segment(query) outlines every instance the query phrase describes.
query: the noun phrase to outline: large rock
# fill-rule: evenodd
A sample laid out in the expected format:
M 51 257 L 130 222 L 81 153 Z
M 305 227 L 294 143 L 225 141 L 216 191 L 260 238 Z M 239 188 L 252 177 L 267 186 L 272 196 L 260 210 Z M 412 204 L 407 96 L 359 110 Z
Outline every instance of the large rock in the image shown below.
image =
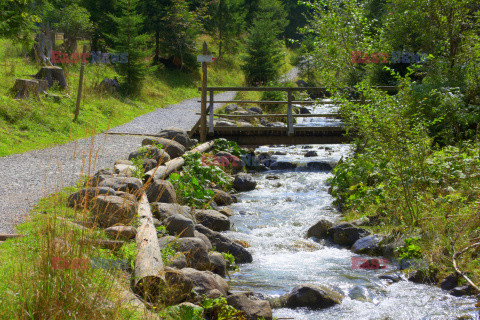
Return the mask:
M 95 221 L 99 223 L 99 225 L 105 228 L 118 224 L 129 225 L 136 216 L 137 203 L 125 199 L 117 196 L 99 196 L 95 198 L 94 197 L 92 211 Z
M 162 145 L 163 149 L 168 153 L 171 159 L 182 156 L 185 152 L 186 151 L 185 147 L 181 144 L 175 141 L 169 139 L 161 138 L 155 138 L 157 139 L 150 138 L 146 138 L 142 141 L 142 145 L 158 145 L 158 144 Z
M 207 250 L 210 251 L 214 248 L 213 247 L 208 237 L 205 235 L 201 233 L 196 230 L 195 229 L 194 234 L 195 237 L 200 239 L 203 240 L 207 247 Z
M 134 239 L 137 233 L 136 229 L 134 227 L 130 226 L 113 226 L 105 229 L 105 233 L 111 238 L 117 240 L 127 240 Z
M 185 276 L 180 270 L 173 268 L 169 267 L 165 267 L 165 277 L 166 283 L 168 287 L 167 291 L 169 294 L 162 295 L 163 303 L 166 305 L 174 305 L 186 300 L 189 296 L 194 286 L 193 280 L 189 277 Z
M 238 110 L 238 106 L 235 104 L 230 104 L 225 107 L 225 111 L 228 115 L 230 113 Z
M 195 229 L 193 221 L 179 214 L 174 215 L 170 216 L 163 221 L 163 223 L 166 227 L 166 229 L 170 235 L 175 235 L 181 237 L 194 237 L 194 233 Z
M 225 259 L 220 253 L 216 252 L 209 252 L 208 255 L 210 262 L 211 268 L 210 268 L 212 272 L 217 274 L 223 277 L 225 277 L 226 274 L 227 264 Z
M 156 163 L 158 164 L 162 164 L 170 160 L 170 156 L 167 151 L 162 150 L 155 146 L 149 145 L 144 145 L 143 147 L 138 150 L 134 152 L 130 153 L 128 158 L 129 160 L 138 159 L 152 159 L 158 162 Z
M 317 152 L 312 150 L 309 151 L 304 154 L 304 157 L 314 157 L 318 156 Z
M 144 159 L 142 164 L 144 172 L 147 172 L 157 167 L 158 163 L 155 159 Z
M 413 270 L 408 276 L 408 280 L 415 283 L 430 284 L 436 284 L 437 282 L 436 272 L 427 270 L 428 269 L 419 269 L 417 270 Z
M 226 231 L 230 229 L 230 221 L 226 216 L 215 210 L 195 210 L 195 215 L 197 222 L 214 231 Z
M 92 176 L 90 177 L 87 183 L 87 186 L 93 187 L 97 187 L 103 181 L 109 178 L 113 178 L 114 176 L 113 172 L 103 169 L 101 169 Z
M 360 254 L 373 255 L 380 255 L 382 250 L 381 249 L 379 245 L 380 243 L 383 239 L 383 237 L 378 235 L 372 235 L 361 238 L 354 243 L 351 249 L 354 253 Z
M 243 191 L 247 191 L 254 190 L 257 184 L 257 183 L 251 175 L 244 173 L 239 173 L 235 175 L 235 178 L 233 182 L 233 186 L 236 190 L 241 192 Z
M 149 201 L 151 203 L 155 202 L 174 203 L 176 202 L 176 193 L 174 188 L 172 184 L 167 180 L 153 179 L 146 189 L 146 193 Z
M 334 243 L 341 245 L 348 246 L 352 246 L 355 242 L 361 238 L 368 236 L 370 234 L 367 230 L 355 227 L 351 224 L 345 222 L 335 225 L 327 231 L 327 235 L 331 237 Z
M 187 266 L 199 270 L 210 270 L 210 261 L 207 249 L 207 247 L 202 239 L 190 237 L 188 238 L 180 238 L 176 240 L 177 246 L 177 252 L 182 253 L 186 256 Z
M 258 114 L 263 114 L 263 110 L 259 107 L 254 106 L 254 107 L 249 108 L 248 111 Z
M 185 268 L 180 271 L 185 278 L 193 282 L 193 289 L 200 295 L 204 294 L 208 296 L 209 293 L 214 290 L 218 290 L 221 294 L 226 297 L 229 291 L 229 286 L 227 282 L 221 277 L 209 271 L 199 271 L 192 268 Z
M 115 195 L 115 190 L 107 187 L 100 188 L 90 187 L 89 188 L 85 188 L 71 194 L 68 198 L 67 203 L 69 207 L 73 207 L 80 208 L 85 206 L 89 206 L 91 201 L 96 197 L 100 195 Z
M 137 198 L 141 196 L 141 192 L 143 185 L 142 181 L 140 179 L 132 177 L 111 177 L 113 178 L 108 178 L 99 183 L 99 187 L 105 187 L 113 189 L 116 191 L 121 191 L 133 194 L 137 196 Z
M 151 208 L 153 216 L 161 221 L 175 214 L 179 214 L 183 216 L 188 219 L 193 220 L 195 219 L 191 208 L 187 206 L 183 206 L 175 203 L 170 203 L 156 202 L 151 204 Z
M 270 167 L 271 170 L 292 170 L 296 168 L 298 164 L 294 163 L 285 161 L 278 161 L 271 164 Z
M 269 301 L 263 300 L 259 300 L 253 299 L 248 297 L 246 293 L 235 293 L 227 297 L 227 304 L 232 306 L 236 309 L 244 312 L 245 318 L 248 320 L 255 320 L 259 319 L 270 320 L 272 319 L 272 312 Z
M 286 304 L 287 308 L 300 308 L 305 307 L 311 309 L 321 309 L 330 307 L 341 303 L 344 297 L 341 293 L 335 291 L 322 285 L 304 284 L 295 287 L 290 293 L 287 297 Z
M 195 228 L 197 231 L 205 235 L 210 241 L 213 247 L 215 245 L 216 251 L 221 252 L 228 253 L 232 254 L 235 258 L 235 263 L 249 263 L 253 261 L 252 255 L 245 248 L 229 239 L 223 235 L 208 228 L 202 225 L 196 224 Z
M 236 127 L 236 124 L 232 122 L 224 120 L 218 120 L 220 121 L 216 121 L 214 125 L 216 127 Z
M 299 109 L 299 113 L 302 114 L 311 114 L 310 110 L 306 107 L 300 107 Z
M 187 149 L 188 149 L 193 145 L 193 141 L 189 138 L 188 134 L 185 130 L 178 128 L 172 127 L 164 129 L 157 134 L 159 137 L 171 140 L 173 139 L 175 142 L 179 143 L 185 147 Z
M 245 167 L 245 162 L 241 159 L 227 152 L 223 151 L 216 153 L 214 159 L 218 166 L 222 166 L 229 169 L 234 173 L 237 173 L 242 171 Z
M 439 285 L 441 289 L 446 290 L 451 290 L 458 286 L 458 275 L 454 273 L 452 273 L 440 281 Z
M 213 199 L 217 205 L 222 206 L 230 205 L 234 203 L 235 201 L 234 197 L 228 193 L 222 190 L 215 189 L 211 190 L 215 192 Z
M 333 167 L 329 162 L 323 161 L 314 161 L 307 163 L 307 167 L 309 170 L 322 171 L 330 171 L 334 168 Z
M 333 223 L 327 220 L 323 219 L 321 219 L 307 231 L 307 238 L 314 237 L 321 239 L 325 238 L 327 236 L 327 232 L 333 225 Z

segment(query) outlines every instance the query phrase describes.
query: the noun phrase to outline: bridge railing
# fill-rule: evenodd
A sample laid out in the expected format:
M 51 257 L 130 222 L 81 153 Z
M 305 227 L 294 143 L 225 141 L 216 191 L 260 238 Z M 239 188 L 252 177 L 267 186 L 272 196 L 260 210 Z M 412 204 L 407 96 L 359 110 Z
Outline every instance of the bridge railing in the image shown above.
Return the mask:
M 205 113 L 199 113 L 202 117 L 192 129 L 191 134 L 199 128 L 201 137 L 207 137 L 207 129 L 210 134 L 214 134 L 214 104 L 236 103 L 243 104 L 287 104 L 287 114 L 242 115 L 216 115 L 225 118 L 279 118 L 287 117 L 287 123 L 288 135 L 294 135 L 293 120 L 294 117 L 339 117 L 338 115 L 332 114 L 293 114 L 293 104 L 305 105 L 320 104 L 322 102 L 308 101 L 298 101 L 294 100 L 293 92 L 306 91 L 310 94 L 314 93 L 326 95 L 330 93 L 327 87 L 206 87 L 205 89 L 208 93 L 208 101 L 206 95 L 202 95 L 202 104 L 209 105 L 205 109 Z M 264 101 L 242 100 L 215 100 L 214 96 L 216 92 L 233 92 L 243 91 L 256 91 L 258 92 L 273 91 L 287 92 L 287 101 Z M 392 92 L 398 89 L 394 86 L 379 86 L 374 88 L 380 90 Z M 362 94 L 359 99 L 350 101 L 358 103 L 366 103 Z M 199 124 L 205 123 L 208 116 L 208 124 L 204 127 Z M 357 91 L 352 88 L 342 88 L 354 92 Z M 332 104 L 329 102 L 323 102 L 325 104 Z

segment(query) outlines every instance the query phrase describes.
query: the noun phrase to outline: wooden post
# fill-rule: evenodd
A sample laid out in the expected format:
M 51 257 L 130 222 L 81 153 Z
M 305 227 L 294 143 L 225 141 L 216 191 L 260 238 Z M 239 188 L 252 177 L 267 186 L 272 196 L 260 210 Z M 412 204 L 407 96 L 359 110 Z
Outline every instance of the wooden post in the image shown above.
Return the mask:
M 289 136 L 293 135 L 294 131 L 293 126 L 292 105 L 293 95 L 291 90 L 287 90 L 288 102 L 288 110 L 287 114 L 288 118 L 288 134 Z
M 83 81 L 85 64 L 83 61 L 81 64 L 80 75 L 78 91 L 76 105 L 75 113 L 73 121 L 76 122 L 78 119 L 79 112 L 81 99 L 82 92 L 83 86 Z M 84 45 L 82 53 L 86 51 L 86 46 L 85 47 Z
M 214 92 L 212 89 L 210 92 L 210 96 L 209 113 L 209 133 L 212 134 L 214 133 Z
M 202 62 L 202 81 L 201 104 L 201 112 L 200 135 L 200 140 L 203 144 L 206 140 L 207 130 L 206 111 L 207 112 L 206 104 L 207 94 L 206 90 L 207 84 L 207 64 L 206 62 Z M 203 55 L 207 55 L 207 44 L 204 40 L 203 47 Z

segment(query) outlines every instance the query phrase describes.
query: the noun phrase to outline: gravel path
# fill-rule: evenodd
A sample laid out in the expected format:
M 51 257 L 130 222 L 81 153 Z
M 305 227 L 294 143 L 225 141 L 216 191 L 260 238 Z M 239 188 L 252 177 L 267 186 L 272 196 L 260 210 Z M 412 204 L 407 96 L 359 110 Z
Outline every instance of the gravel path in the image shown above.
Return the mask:
M 102 168 L 112 167 L 116 160 L 123 157 L 127 157 L 129 153 L 140 147 L 143 136 L 135 136 L 99 134 L 90 138 L 80 139 L 67 144 L 45 149 L 28 152 L 0 158 L 0 233 L 14 233 L 14 226 L 24 221 L 33 207 L 41 198 L 66 186 L 74 184 L 82 173 L 93 173 Z M 111 132 L 155 134 L 167 127 L 178 127 L 189 131 L 200 117 L 194 114 L 200 110 L 199 98 L 193 98 L 163 109 L 159 109 L 139 117 L 128 123 L 112 129 Z M 216 100 L 232 100 L 235 94 L 233 91 L 215 95 Z
M 116 160 L 123 157 L 127 157 L 129 153 L 137 149 L 141 144 L 143 137 L 137 136 L 98 134 L 90 138 L 80 139 L 67 144 L 45 149 L 28 152 L 0 158 L 0 233 L 14 233 L 14 226 L 24 221 L 35 204 L 42 198 L 66 186 L 74 184 L 82 173 L 87 174 L 93 173 L 102 168 L 112 168 Z M 190 99 L 163 109 L 159 109 L 134 119 L 129 123 L 113 128 L 110 132 L 154 134 L 168 127 L 178 127 L 189 131 L 200 117 L 194 114 L 200 111 L 199 97 Z M 235 92 L 226 92 L 215 95 L 215 100 L 233 100 Z M 294 68 L 284 76 L 284 80 L 294 80 L 299 72 Z

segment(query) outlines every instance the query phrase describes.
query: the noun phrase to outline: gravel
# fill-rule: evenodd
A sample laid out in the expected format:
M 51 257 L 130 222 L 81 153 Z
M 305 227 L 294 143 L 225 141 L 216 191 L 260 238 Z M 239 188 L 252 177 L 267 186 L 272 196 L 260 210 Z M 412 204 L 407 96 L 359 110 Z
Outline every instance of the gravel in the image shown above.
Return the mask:
M 129 153 L 141 146 L 142 136 L 98 134 L 92 137 L 78 140 L 51 148 L 32 151 L 0 158 L 0 233 L 15 233 L 15 225 L 24 221 L 34 206 L 40 199 L 69 185 L 73 185 L 82 174 L 89 174 L 103 168 L 112 168 L 117 159 L 127 158 Z M 128 123 L 112 129 L 111 132 L 151 134 L 155 134 L 168 127 L 177 127 L 188 130 L 198 121 L 199 116 L 194 114 L 200 110 L 200 103 L 197 102 L 198 98 L 193 98 L 163 109 L 159 109 L 139 117 Z M 215 95 L 215 100 L 232 100 L 235 94 L 233 91 Z

